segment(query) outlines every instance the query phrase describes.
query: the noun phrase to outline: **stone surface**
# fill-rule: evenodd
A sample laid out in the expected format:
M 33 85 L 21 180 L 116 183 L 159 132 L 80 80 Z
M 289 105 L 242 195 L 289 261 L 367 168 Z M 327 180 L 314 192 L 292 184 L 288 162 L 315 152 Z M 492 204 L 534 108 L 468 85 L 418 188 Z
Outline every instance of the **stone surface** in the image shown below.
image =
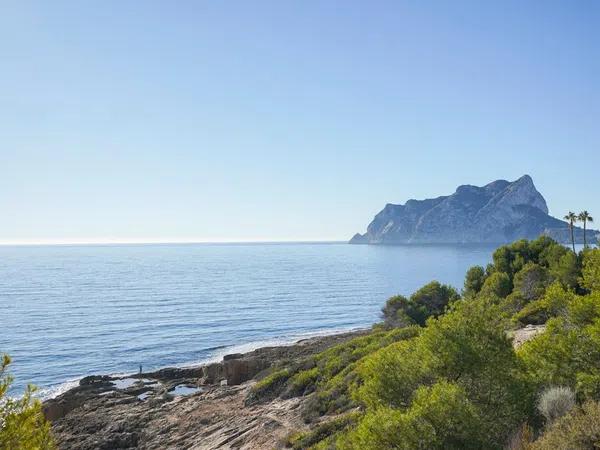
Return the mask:
M 79 386 L 54 399 L 45 402 L 43 406 L 61 450 L 124 449 L 271 449 L 283 447 L 285 438 L 290 432 L 306 428 L 300 413 L 300 407 L 307 397 L 286 399 L 276 398 L 269 402 L 250 405 L 245 402 L 250 388 L 261 371 L 282 364 L 294 362 L 367 332 L 360 330 L 354 332 L 308 339 L 286 346 L 261 348 L 248 353 L 227 355 L 222 362 L 188 368 L 168 368 L 149 373 L 130 375 L 127 379 L 136 378 L 137 382 L 123 389 L 116 388 L 114 382 L 121 378 L 105 376 L 93 376 L 82 379 Z M 199 391 L 186 396 L 175 396 L 169 393 L 178 385 L 190 387 L 202 385 Z
M 521 329 L 515 330 L 512 334 L 513 346 L 516 348 L 520 347 L 521 345 L 530 340 L 539 334 L 543 333 L 546 329 L 546 325 L 532 325 L 530 324 Z
M 286 438 L 290 433 L 308 429 L 300 413 L 304 404 L 311 401 L 313 394 L 290 398 L 276 397 L 264 402 L 247 402 L 251 387 L 257 382 L 255 378 L 233 386 L 217 382 L 203 386 L 198 392 L 185 396 L 174 396 L 167 393 L 177 386 L 197 386 L 206 374 L 201 367 L 181 369 L 165 369 L 152 373 L 139 374 L 127 378 L 137 378 L 138 382 L 125 389 L 116 389 L 113 383 L 117 378 L 103 376 L 84 379 L 80 385 L 57 398 L 44 403 L 44 408 L 50 420 L 59 450 L 128 449 L 270 449 L 284 448 Z M 366 332 L 347 333 L 305 340 L 290 346 L 262 348 L 245 354 L 228 355 L 220 365 L 235 361 L 267 361 L 275 368 L 283 364 L 298 362 L 306 357 Z M 530 325 L 511 333 L 515 347 L 543 331 L 545 326 Z M 215 379 L 225 374 L 227 370 L 220 370 Z
M 504 243 L 523 238 L 532 239 L 545 234 L 561 242 L 570 242 L 569 224 L 549 215 L 546 201 L 536 188 L 530 176 L 525 175 L 515 181 L 498 180 L 481 187 L 467 185 L 459 186 L 452 195 L 423 200 L 409 200 L 403 205 L 387 204 L 382 211 L 378 213 L 369 225 L 365 234 L 356 234 L 349 242 L 355 244 L 398 244 L 421 243 Z M 583 229 L 575 228 L 576 243 L 583 243 Z M 588 242 L 596 242 L 598 231 L 588 230 Z

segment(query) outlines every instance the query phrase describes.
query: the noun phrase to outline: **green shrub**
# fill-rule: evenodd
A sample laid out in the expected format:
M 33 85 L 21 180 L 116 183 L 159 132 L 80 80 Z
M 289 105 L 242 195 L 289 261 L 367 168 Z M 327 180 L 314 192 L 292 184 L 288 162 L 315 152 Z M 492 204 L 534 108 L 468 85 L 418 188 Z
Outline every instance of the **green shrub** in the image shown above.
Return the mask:
M 571 292 L 564 289 L 560 283 L 556 282 L 551 285 L 546 290 L 542 298 L 527 304 L 515 316 L 516 320 L 524 324 L 544 324 L 548 319 L 562 314 L 566 314 L 569 306 L 575 300 L 576 296 Z
M 543 414 L 546 418 L 547 432 L 531 446 L 562 442 L 565 449 L 590 447 L 592 432 L 581 433 L 581 443 L 572 431 L 591 414 L 578 407 L 561 417 L 574 403 L 574 398 L 584 401 L 600 400 L 600 291 L 595 283 L 598 276 L 596 254 L 585 250 L 581 257 L 549 238 L 543 237 L 534 241 L 519 241 L 496 250 L 488 268 L 474 267 L 466 273 L 463 301 L 454 290 L 433 281 L 408 298 L 401 296 L 391 297 L 383 308 L 384 324 L 372 333 L 329 349 L 311 359 L 311 364 L 300 368 L 290 368 L 290 376 L 284 383 L 288 392 L 297 395 L 310 394 L 301 413 L 307 422 L 359 406 L 361 413 L 354 425 L 339 428 L 317 425 L 310 432 L 295 436 L 297 448 L 397 449 L 519 448 L 524 450 L 543 429 Z M 524 323 L 546 323 L 545 331 L 514 350 L 507 333 L 514 325 L 511 319 Z M 540 413 L 536 412 L 536 393 L 545 390 L 538 403 Z M 557 427 L 568 436 L 563 442 L 556 431 Z M 565 386 L 561 392 L 547 386 Z
M 581 273 L 581 265 L 577 256 L 562 245 L 545 236 L 532 241 L 521 240 L 498 248 L 493 254 L 493 264 L 487 271 L 489 275 L 495 272 L 505 273 L 511 282 L 517 273 L 527 265 L 532 263 L 547 269 L 551 279 L 557 280 L 566 288 L 574 289 L 578 287 L 578 279 Z
M 468 398 L 480 411 L 483 432 L 500 445 L 504 438 L 524 420 L 533 408 L 533 388 L 525 379 L 524 369 L 515 354 L 511 343 L 506 336 L 507 323 L 502 319 L 499 308 L 488 301 L 479 300 L 458 302 L 452 310 L 435 320 L 431 319 L 421 334 L 411 342 L 399 342 L 376 352 L 362 361 L 357 369 L 363 382 L 355 391 L 355 398 L 371 410 L 388 407 L 400 409 L 409 407 L 414 393 L 420 386 L 446 380 L 455 382 L 464 389 Z
M 436 317 L 444 312 L 448 305 L 459 299 L 459 296 L 456 290 L 450 286 L 441 284 L 435 280 L 422 287 L 411 295 L 410 299 L 400 295 L 389 298 L 382 310 L 384 322 L 388 327 L 397 326 L 405 326 L 416 323 L 422 326 L 430 316 Z
M 503 272 L 493 272 L 485 281 L 480 292 L 481 297 L 493 297 L 499 299 L 507 297 L 512 291 L 513 287 L 509 275 Z
M 353 449 L 376 450 L 392 448 L 405 449 L 473 449 L 488 448 L 489 441 L 482 429 L 477 409 L 469 400 L 465 392 L 459 385 L 441 381 L 431 386 L 422 386 L 416 390 L 413 401 L 407 410 L 398 410 L 383 406 L 369 413 L 361 420 L 356 428 L 338 439 L 337 447 L 343 449 Z
M 390 330 L 373 332 L 364 336 L 360 336 L 332 347 L 302 362 L 292 364 L 277 370 L 255 384 L 248 394 L 246 401 L 248 405 L 270 401 L 279 396 L 286 398 L 314 393 L 312 397 L 303 404 L 302 416 L 306 422 L 311 422 L 323 415 L 342 412 L 351 408 L 356 405 L 348 390 L 358 381 L 358 374 L 355 369 L 358 362 L 365 356 L 373 353 L 378 349 L 398 341 L 411 339 L 419 334 L 421 327 L 415 326 L 403 328 L 397 328 Z
M 328 421 L 320 423 L 314 428 L 307 432 L 295 433 L 288 437 L 286 445 L 295 449 L 305 449 L 313 447 L 325 440 L 329 440 L 337 433 L 345 429 L 354 424 L 359 416 L 358 412 L 352 412 Z
M 537 406 L 539 412 L 546 419 L 547 423 L 551 423 L 568 413 L 575 405 L 575 394 L 571 388 L 559 386 L 546 389 L 540 396 Z
M 251 404 L 269 401 L 277 397 L 283 390 L 285 386 L 285 382 L 291 377 L 292 372 L 289 368 L 285 368 L 276 371 L 256 383 L 251 389 L 246 400 L 246 404 Z
M 576 389 L 578 396 L 581 400 L 595 400 L 600 401 L 600 373 L 596 372 L 597 373 L 578 373 L 576 377 Z
M 592 325 L 600 316 L 600 292 L 596 292 L 585 296 L 573 296 L 567 306 L 567 311 L 570 322 L 577 326 Z
M 318 366 L 311 369 L 300 371 L 290 378 L 285 396 L 287 397 L 291 397 L 304 395 L 313 391 L 317 380 L 320 376 Z
M 0 362 L 0 449 L 15 450 L 48 450 L 56 448 L 50 430 L 50 425 L 44 417 L 40 400 L 32 398 L 35 388 L 30 385 L 20 399 L 11 398 L 6 395 L 13 379 L 7 372 L 11 359 L 6 355 L 2 355 Z
M 521 270 L 529 262 L 540 263 L 545 266 L 548 262 L 545 258 L 549 253 L 551 249 L 560 245 L 544 235 L 533 241 L 519 240 L 507 245 L 502 246 L 495 250 L 493 254 L 494 270 L 508 274 L 511 280 L 515 274 Z
M 600 309 L 600 296 L 594 295 L 575 297 L 568 306 L 566 315 L 550 319 L 547 323 L 546 331 L 520 346 L 519 356 L 526 365 L 530 378 L 541 386 L 560 385 L 575 387 L 579 378 L 584 374 L 595 375 L 600 372 L 600 317 L 598 313 Z
M 383 406 L 388 406 L 398 408 L 407 407 L 411 401 L 413 393 L 421 383 L 433 380 L 431 375 L 427 381 L 428 373 L 426 363 L 433 357 L 422 350 L 417 352 L 414 347 L 415 343 L 405 341 L 393 344 L 378 351 L 363 360 L 359 365 L 357 369 L 360 377 L 363 381 L 362 385 L 355 390 L 354 397 L 363 404 L 373 409 Z
M 582 284 L 585 288 L 591 291 L 600 291 L 600 249 L 589 249 L 584 251 L 583 255 Z
M 318 370 L 318 376 L 314 381 L 314 387 L 310 389 L 305 388 L 307 392 L 315 390 L 315 394 L 305 405 L 302 412 L 303 417 L 306 422 L 310 422 L 323 415 L 346 411 L 355 405 L 354 400 L 350 394 L 350 389 L 358 383 L 360 376 L 356 369 L 361 360 L 367 355 L 373 354 L 377 349 L 385 347 L 395 342 L 408 340 L 418 335 L 421 328 L 415 326 L 383 332 L 379 332 L 360 337 L 331 348 L 316 356 L 316 363 Z
M 554 279 L 558 280 L 564 287 L 571 289 L 576 289 L 579 285 L 579 280 L 581 273 L 581 266 L 578 257 L 571 251 L 566 250 L 566 251 L 558 260 L 550 262 L 550 273 Z
M 486 276 L 484 268 L 480 266 L 472 266 L 467 272 L 465 277 L 463 293 L 464 297 L 470 297 L 476 295 L 481 289 L 485 281 Z
M 395 295 L 397 296 L 390 297 L 382 309 L 382 316 L 384 320 L 384 325 L 386 328 L 403 327 L 415 324 L 415 320 L 410 317 L 406 312 L 411 309 L 411 303 L 407 298 L 401 295 Z
M 595 449 L 600 447 L 600 403 L 591 401 L 585 403 L 582 407 L 576 408 L 553 424 L 545 433 L 528 448 L 528 450 L 587 450 Z
M 539 298 L 544 294 L 546 288 L 550 283 L 551 278 L 548 269 L 532 262 L 527 262 L 520 271 L 515 274 L 513 285 L 514 285 L 514 291 L 518 293 L 526 302 L 530 302 Z

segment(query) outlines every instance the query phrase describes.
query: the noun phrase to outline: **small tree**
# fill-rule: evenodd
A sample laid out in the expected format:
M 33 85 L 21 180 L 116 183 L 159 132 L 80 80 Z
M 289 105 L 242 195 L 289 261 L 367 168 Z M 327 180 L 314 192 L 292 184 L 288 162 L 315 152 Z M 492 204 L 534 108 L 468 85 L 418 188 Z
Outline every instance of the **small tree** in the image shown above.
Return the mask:
M 481 289 L 485 281 L 485 269 L 481 266 L 473 266 L 467 271 L 464 283 L 464 287 L 463 292 L 464 296 L 471 296 L 477 294 Z
M 481 291 L 481 295 L 486 296 L 492 296 L 498 298 L 504 298 L 510 294 L 512 290 L 512 284 L 509 275 L 503 272 L 493 272 L 485 281 L 482 287 Z
M 583 256 L 582 283 L 585 288 L 591 291 L 600 291 L 600 249 L 590 249 L 585 251 Z
M 409 317 L 406 313 L 411 307 L 409 300 L 405 297 L 401 295 L 398 295 L 391 297 L 387 300 L 385 305 L 382 309 L 382 316 L 384 320 L 384 325 L 389 328 L 408 326 L 415 323 L 413 319 Z
M 452 287 L 448 285 L 444 285 L 436 281 L 432 281 L 422 287 L 411 295 L 408 299 L 401 295 L 394 296 L 388 299 L 385 305 L 382 309 L 382 315 L 384 319 L 384 324 L 388 327 L 401 327 L 413 324 L 425 325 L 426 320 L 431 316 L 436 317 L 444 312 L 447 306 L 460 298 L 456 290 Z
M 32 397 L 35 389 L 32 385 L 28 386 L 23 396 L 19 399 L 9 398 L 7 394 L 13 378 L 6 372 L 11 361 L 8 355 L 4 354 L 0 360 L 0 449 L 21 450 L 45 450 L 54 449 L 55 447 L 50 431 L 50 426 L 43 414 L 40 401 Z

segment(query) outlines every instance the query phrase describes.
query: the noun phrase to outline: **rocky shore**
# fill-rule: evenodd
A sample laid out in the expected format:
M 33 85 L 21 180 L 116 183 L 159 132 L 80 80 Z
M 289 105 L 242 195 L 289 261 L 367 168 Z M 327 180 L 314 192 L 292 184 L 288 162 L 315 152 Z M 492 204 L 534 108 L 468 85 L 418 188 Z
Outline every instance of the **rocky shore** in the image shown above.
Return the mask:
M 265 347 L 248 353 L 226 355 L 221 362 L 186 368 L 166 368 L 154 372 L 137 374 L 127 377 L 89 376 L 82 379 L 78 386 L 44 403 L 44 413 L 52 423 L 53 431 L 60 449 L 214 449 L 218 448 L 263 449 L 282 448 L 287 435 L 294 430 L 300 430 L 306 427 L 300 415 L 300 406 L 307 398 L 275 399 L 271 402 L 257 405 L 247 401 L 249 390 L 257 381 L 281 365 L 301 360 L 313 354 L 367 332 L 360 330 L 352 332 L 306 339 L 289 346 Z

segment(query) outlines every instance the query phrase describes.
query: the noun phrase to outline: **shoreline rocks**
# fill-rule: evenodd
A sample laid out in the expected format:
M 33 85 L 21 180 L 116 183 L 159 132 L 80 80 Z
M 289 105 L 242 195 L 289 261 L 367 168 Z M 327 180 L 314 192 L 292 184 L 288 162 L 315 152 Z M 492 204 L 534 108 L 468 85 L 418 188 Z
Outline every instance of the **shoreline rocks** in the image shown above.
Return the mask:
M 164 368 L 156 371 L 121 377 L 94 375 L 81 379 L 79 385 L 60 395 L 43 403 L 44 414 L 51 421 L 59 449 L 105 449 L 224 448 L 254 448 L 276 448 L 289 431 L 304 427 L 297 406 L 306 399 L 275 399 L 273 404 L 245 405 L 247 393 L 256 380 L 283 364 L 302 359 L 357 336 L 368 332 L 368 329 L 306 339 L 288 346 L 264 347 L 250 352 L 226 355 L 223 361 L 190 368 Z

